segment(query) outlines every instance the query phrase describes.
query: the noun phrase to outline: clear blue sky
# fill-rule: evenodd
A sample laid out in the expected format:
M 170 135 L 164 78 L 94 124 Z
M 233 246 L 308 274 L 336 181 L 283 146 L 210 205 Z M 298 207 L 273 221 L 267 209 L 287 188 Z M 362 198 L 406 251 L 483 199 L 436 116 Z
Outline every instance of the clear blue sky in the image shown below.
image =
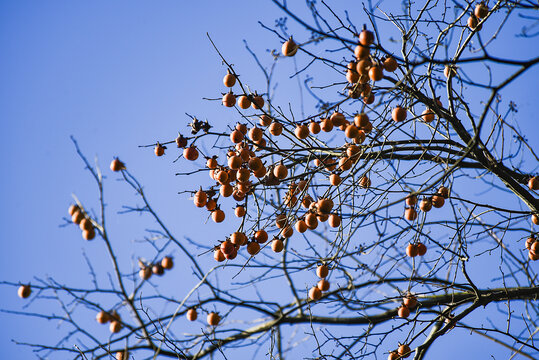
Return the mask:
M 282 15 L 269 1 L 190 2 L 174 1 L 147 2 L 143 1 L 5 1 L 0 1 L 0 156 L 3 171 L 0 181 L 2 248 L 0 254 L 0 279 L 27 282 L 36 277 L 52 276 L 73 285 L 88 275 L 81 250 L 98 257 L 100 252 L 80 238 L 80 232 L 72 227 L 61 228 L 73 192 L 97 209 L 95 186 L 76 154 L 68 136 L 74 135 L 91 162 L 96 156 L 105 170 L 113 156 L 119 156 L 145 185 L 150 198 L 176 232 L 199 237 L 206 236 L 189 227 L 193 220 L 200 221 L 190 213 L 190 204 L 177 191 L 191 188 L 189 184 L 173 175 L 186 163 L 172 165 L 173 156 L 156 159 L 151 150 L 137 147 L 158 140 L 172 139 L 179 130 L 187 133 L 185 112 L 225 124 L 235 120 L 233 114 L 225 115 L 218 104 L 204 101 L 203 96 L 213 97 L 222 90 L 223 67 L 206 37 L 208 31 L 223 52 L 252 83 L 263 89 L 264 81 L 241 41 L 245 38 L 256 52 L 264 56 L 266 50 L 281 47 L 276 38 L 260 28 L 256 21 L 263 20 L 269 24 Z M 55 324 L 0 314 L 0 358 L 28 359 L 33 357 L 29 348 L 12 345 L 10 338 L 31 342 L 33 333 L 45 340 L 47 333 L 56 339 Z M 537 87 L 531 87 L 518 100 L 522 127 L 529 134 L 537 134 L 534 109 Z M 131 242 L 136 236 L 136 217 L 129 219 L 133 229 L 125 229 L 119 220 L 112 220 L 113 234 L 126 243 L 118 246 L 126 253 L 126 263 L 132 260 Z M 133 194 L 113 180 L 118 177 L 108 172 L 109 214 L 120 210 L 120 199 L 134 199 Z M 1 308 L 20 310 L 24 303 L 5 287 L 0 287 Z M 291 74 L 290 68 L 285 67 L 277 76 Z

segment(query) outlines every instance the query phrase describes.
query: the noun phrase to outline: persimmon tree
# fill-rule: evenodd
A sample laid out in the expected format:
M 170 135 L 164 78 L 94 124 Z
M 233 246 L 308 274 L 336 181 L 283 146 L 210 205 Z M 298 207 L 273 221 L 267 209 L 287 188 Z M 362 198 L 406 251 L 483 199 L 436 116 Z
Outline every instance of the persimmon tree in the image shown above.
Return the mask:
M 117 159 L 102 169 L 89 162 L 75 141 L 76 149 L 100 191 L 97 208 L 77 200 L 70 208 L 67 226 L 80 226 L 83 238 L 106 248 L 111 264 L 108 283 L 96 281 L 98 269 L 92 269 L 86 285 L 73 286 L 39 278 L 19 289 L 19 295 L 34 301 L 53 298 L 61 303 L 60 312 L 40 313 L 27 309 L 24 314 L 62 321 L 64 333 L 56 344 L 32 344 L 41 357 L 57 352 L 75 358 L 170 358 L 187 359 L 248 357 L 345 359 L 404 358 L 424 359 L 436 341 L 463 333 L 491 340 L 517 357 L 538 357 L 539 310 L 537 277 L 539 208 L 536 153 L 519 127 L 517 95 L 504 93 L 536 67 L 539 57 L 522 59 L 517 52 L 502 52 L 498 43 L 514 36 L 506 24 L 519 22 L 519 35 L 532 47 L 538 43 L 533 28 L 539 6 L 534 1 L 428 1 L 415 3 L 369 2 L 358 20 L 324 2 L 307 1 L 310 18 L 298 16 L 286 3 L 274 0 L 285 16 L 272 26 L 260 24 L 275 36 L 274 50 L 267 54 L 256 54 L 247 46 L 255 65 L 265 76 L 266 87 L 255 89 L 222 44 L 216 44 L 207 36 L 223 69 L 222 85 L 203 94 L 210 106 L 218 106 L 238 120 L 225 125 L 218 119 L 199 120 L 204 112 L 193 109 L 188 121 L 190 129 L 141 147 L 169 158 L 180 176 L 193 179 L 191 188 L 179 189 L 184 211 L 200 213 L 200 234 L 204 233 L 204 220 L 220 224 L 220 235 L 188 239 L 169 230 L 134 174 L 140 172 Z M 154 250 L 140 254 L 132 268 L 124 268 L 107 229 L 114 214 L 105 213 L 105 172 L 109 178 L 116 176 L 136 192 L 138 205 L 127 205 L 124 212 L 139 213 L 158 227 L 145 238 Z M 276 86 L 275 69 L 292 60 L 296 65 L 290 81 L 303 80 L 299 89 L 312 97 L 306 102 Z M 174 292 L 160 287 L 157 278 L 173 268 L 196 280 L 193 287 L 179 286 Z M 89 313 L 105 326 L 91 331 L 85 326 Z M 289 22 L 300 24 L 302 30 L 290 35 Z M 21 282 L 3 283 L 17 288 Z

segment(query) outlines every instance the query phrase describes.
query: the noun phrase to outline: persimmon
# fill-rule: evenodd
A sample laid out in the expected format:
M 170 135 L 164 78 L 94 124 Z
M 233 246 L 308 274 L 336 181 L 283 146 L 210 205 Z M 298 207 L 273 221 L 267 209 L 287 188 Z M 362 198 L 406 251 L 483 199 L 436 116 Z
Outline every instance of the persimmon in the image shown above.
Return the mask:
M 159 157 L 163 155 L 164 155 L 165 151 L 165 147 L 160 144 L 161 143 L 157 143 L 157 144 L 154 149 L 154 151 L 155 155 Z
M 114 158 L 111 163 L 110 165 L 110 169 L 115 172 L 117 172 L 121 170 L 125 170 L 126 168 L 124 163 L 117 158 Z
M 328 214 L 319 214 L 321 213 L 317 214 L 317 218 L 319 222 L 326 222 L 328 220 L 329 216 Z
M 355 124 L 351 124 L 347 126 L 345 130 L 345 135 L 346 137 L 351 139 L 356 138 L 359 134 L 359 130 L 356 126 Z
M 424 110 L 422 114 L 422 118 L 424 122 L 429 123 L 433 121 L 435 117 L 434 112 L 430 109 L 428 108 Z
M 260 126 L 264 126 L 265 127 L 269 126 L 272 122 L 273 121 L 271 117 L 265 114 L 259 116 L 259 122 Z
M 237 248 L 234 248 L 231 253 L 225 254 L 225 258 L 229 260 L 232 260 L 236 258 L 238 253 Z
M 481 30 L 482 26 L 483 25 L 479 26 L 479 19 L 478 19 L 474 14 L 470 15 L 467 21 L 467 26 L 472 30 Z
M 234 210 L 234 214 L 238 217 L 244 217 L 246 212 L 244 207 L 240 205 L 238 205 Z
M 232 143 L 237 144 L 242 142 L 244 138 L 244 134 L 241 131 L 237 130 L 233 130 L 230 135 L 230 139 Z
M 316 270 L 316 275 L 320 278 L 325 278 L 328 276 L 329 270 L 327 266 L 328 265 L 323 264 L 321 265 L 319 265 Z
M 419 256 L 421 256 L 425 255 L 427 251 L 427 246 L 422 243 L 421 242 L 416 245 L 417 251 Z
M 228 164 L 229 168 L 233 169 L 237 169 L 236 170 L 240 168 L 243 162 L 243 159 L 240 157 L 235 155 L 228 158 Z
M 430 211 L 432 207 L 432 203 L 431 199 L 427 198 L 425 198 L 420 202 L 420 206 L 421 211 L 426 212 Z
M 340 126 L 346 123 L 346 119 L 344 115 L 341 113 L 337 111 L 330 116 L 330 120 L 331 120 L 333 125 L 336 126 Z
M 271 246 L 273 251 L 277 253 L 281 252 L 284 249 L 284 245 L 282 240 L 278 239 L 274 239 L 272 242 Z
M 367 176 L 363 176 L 360 178 L 359 185 L 360 187 L 365 188 L 369 188 L 371 185 L 371 181 Z
M 278 179 L 281 180 L 285 179 L 288 175 L 288 170 L 286 166 L 282 164 L 280 164 L 276 166 L 273 171 L 274 176 Z
M 187 138 L 180 134 L 179 134 L 177 138 L 175 140 L 176 144 L 178 148 L 185 148 L 187 145 Z
M 161 261 L 161 265 L 164 269 L 168 270 L 172 269 L 174 265 L 173 260 L 170 256 L 165 256 Z
M 532 247 L 530 246 L 536 242 L 536 239 L 533 237 L 528 237 L 525 243 L 525 246 L 528 250 Z
M 444 75 L 447 79 L 448 78 L 451 76 L 455 76 L 457 72 L 457 67 L 454 65 L 446 65 L 444 68 Z
M 266 242 L 268 239 L 268 235 L 266 231 L 262 229 L 258 230 L 257 230 L 254 235 L 254 240 L 258 243 L 262 244 Z
M 295 136 L 299 139 L 302 140 L 307 138 L 309 134 L 309 130 L 307 126 L 305 125 L 298 125 L 295 129 L 294 134 L 295 132 Z
M 120 321 L 114 320 L 110 322 L 109 329 L 111 333 L 117 333 L 122 329 L 122 325 Z
M 361 45 L 357 45 L 354 50 L 354 54 L 356 58 L 358 60 L 366 58 L 370 55 L 370 50 L 368 46 L 366 46 L 359 44 Z
M 400 355 L 395 351 L 391 351 L 393 352 L 390 352 L 388 356 L 388 360 L 395 360 L 399 359 Z
M 321 128 L 319 123 L 313 120 L 309 123 L 309 129 L 310 133 L 315 134 L 313 135 L 318 134 L 321 130 Z
M 365 104 L 369 105 L 375 102 L 375 97 L 374 93 L 370 93 L 370 95 L 362 97 L 364 98 L 362 99 Z
M 217 203 L 215 199 L 208 199 L 207 203 L 206 204 L 206 208 L 208 211 L 212 211 L 216 209 L 217 205 Z
M 287 218 L 285 214 L 281 214 L 277 215 L 275 220 L 276 224 L 276 226 L 280 229 L 282 229 L 288 222 Z
M 346 75 L 346 79 L 350 84 L 354 84 L 358 82 L 359 80 L 359 72 L 358 74 L 356 70 L 347 70 Z
M 407 114 L 407 113 L 406 109 L 405 109 L 400 106 L 396 106 L 392 111 L 392 119 L 396 122 L 401 122 L 405 120 L 406 120 Z
M 313 230 L 317 228 L 318 226 L 318 220 L 316 214 L 312 213 L 308 213 L 305 217 L 305 223 L 309 229 Z
M 333 201 L 331 199 L 327 198 L 323 198 L 319 200 L 318 199 L 317 205 L 318 211 L 323 214 L 329 214 L 331 211 L 334 205 Z
M 528 182 L 528 186 L 530 190 L 539 190 L 539 177 L 535 176 L 531 178 L 530 178 Z
M 444 206 L 445 202 L 444 197 L 440 195 L 435 195 L 433 196 L 432 197 L 432 205 L 436 208 L 440 208 Z
M 151 276 L 152 275 L 152 271 L 151 267 L 145 267 L 139 270 L 139 277 L 143 280 L 148 280 Z
M 369 121 L 369 120 L 368 116 L 364 113 L 359 113 L 354 116 L 354 123 L 357 127 L 362 128 L 362 127 L 366 126 Z
M 415 206 L 417 203 L 417 195 L 413 194 L 409 194 L 411 195 L 408 195 L 405 201 L 407 206 Z
M 334 126 L 332 121 L 331 120 L 326 118 L 327 119 L 322 119 L 320 123 L 321 130 L 325 132 L 330 132 L 332 131 Z
M 208 158 L 206 162 L 206 167 L 210 169 L 214 169 L 217 168 L 217 161 L 216 159 L 212 157 L 213 158 Z
M 313 301 L 319 300 L 322 296 L 322 292 L 316 285 L 309 290 L 309 298 Z
M 217 209 L 213 211 L 212 212 L 211 217 L 212 215 L 212 220 L 216 223 L 220 223 L 224 221 L 225 219 L 225 213 L 221 209 Z
M 80 211 L 80 209 L 78 205 L 74 204 L 70 205 L 70 206 L 68 210 L 69 215 L 72 216 L 75 212 L 76 211 Z
M 308 227 L 304 220 L 300 219 L 295 224 L 295 229 L 300 233 L 304 233 L 308 228 Z
M 406 252 L 407 256 L 412 257 L 416 257 L 418 254 L 418 250 L 416 246 L 417 245 L 412 244 L 408 244 L 408 245 L 406 248 Z
M 28 298 L 31 294 L 32 291 L 30 285 L 21 285 L 18 289 L 17 293 L 20 298 Z
M 252 256 L 256 255 L 260 250 L 260 246 L 258 242 L 249 242 L 247 245 L 247 252 Z
M 401 357 L 405 358 L 409 357 L 410 353 L 411 353 L 411 349 L 410 349 L 409 345 L 405 344 L 401 345 L 400 345 L 398 349 L 398 353 Z
M 334 186 L 338 186 L 341 182 L 342 180 L 338 174 L 332 173 L 329 178 L 330 184 Z
M 317 283 L 317 287 L 322 291 L 328 291 L 330 287 L 330 283 L 326 279 L 322 279 Z
M 281 123 L 277 122 L 274 121 L 272 124 L 271 123 L 268 129 L 273 136 L 278 136 L 282 134 L 283 127 Z
M 229 254 L 233 252 L 235 248 L 234 244 L 229 240 L 225 240 L 227 241 L 222 242 L 220 246 L 220 248 L 221 252 L 225 255 Z
M 359 74 L 368 76 L 369 72 L 369 70 L 373 64 L 372 65 L 372 61 L 368 58 L 365 58 L 357 63 L 356 69 Z
M 535 253 L 539 253 L 539 241 L 536 241 L 532 243 L 529 250 Z
M 533 214 L 531 218 L 532 223 L 536 225 L 539 225 L 539 216 L 537 214 Z
M 398 68 L 398 64 L 394 57 L 390 56 L 385 59 L 384 58 L 383 65 L 382 65 L 384 69 L 385 70 L 389 72 L 393 72 Z
M 437 190 L 437 194 L 441 195 L 444 199 L 448 199 L 450 193 L 449 188 L 445 187 L 446 186 L 442 186 Z
M 349 144 L 347 148 L 346 153 L 347 157 L 351 158 L 356 156 L 360 151 L 360 149 L 357 145 L 351 144 Z
M 164 270 L 163 266 L 159 263 L 152 265 L 152 273 L 156 275 L 161 276 L 164 274 Z
M 196 310 L 197 309 L 191 308 L 186 312 L 186 318 L 190 321 L 196 321 L 198 317 L 198 314 Z
M 289 224 L 282 229 L 280 234 L 285 238 L 290 238 L 293 234 L 293 229 Z
M 93 227 L 93 225 L 90 219 L 88 218 L 83 218 L 79 224 L 80 229 L 83 230 L 91 230 Z
M 242 232 L 236 231 L 231 235 L 230 240 L 232 243 L 232 244 L 241 246 L 247 243 L 247 239 L 246 235 Z
M 407 318 L 410 314 L 410 309 L 404 305 L 398 308 L 398 316 L 402 318 Z
M 245 182 L 249 181 L 249 180 L 251 173 L 248 169 L 244 168 L 242 168 L 238 170 L 236 174 L 236 180 L 240 182 Z
M 296 53 L 299 47 L 294 41 L 291 36 L 287 41 L 282 44 L 281 51 L 284 56 L 294 56 Z
M 219 315 L 218 314 L 214 312 L 210 312 L 207 316 L 207 321 L 208 325 L 213 326 L 217 326 L 219 323 L 221 319 Z
M 307 194 L 307 195 L 304 196 L 301 203 L 304 208 L 309 208 L 313 200 L 311 196 Z
M 254 142 L 260 141 L 261 140 L 263 136 L 263 130 L 255 126 L 249 130 L 249 138 Z
M 383 76 L 383 72 L 382 67 L 378 65 L 375 65 L 371 67 L 368 72 L 369 78 L 373 81 L 378 81 L 382 80 Z
M 192 144 L 191 146 L 184 149 L 183 154 L 184 158 L 190 161 L 194 161 L 198 159 L 199 153 L 197 149 Z
M 406 220 L 411 221 L 413 221 L 417 219 L 417 213 L 415 209 L 416 208 L 410 207 L 405 210 L 405 216 Z
M 95 234 L 95 230 L 93 227 L 88 230 L 84 230 L 82 231 L 82 235 L 85 240 L 91 240 L 95 238 L 96 232 Z
M 488 15 L 489 9 L 484 3 L 485 2 L 480 2 L 482 3 L 477 4 L 474 10 L 474 14 L 477 18 L 481 19 L 486 17 Z
M 539 260 L 539 252 L 537 252 L 529 251 L 528 254 L 529 259 L 533 261 L 535 261 Z
M 373 127 L 371 122 L 369 121 L 366 125 L 361 128 L 366 134 L 370 133 L 372 131 Z
M 123 351 L 120 351 L 116 352 L 115 357 L 116 360 L 128 360 L 129 358 L 129 353 L 125 351 L 121 350 Z
M 220 250 L 222 249 L 218 248 L 214 250 L 214 258 L 217 262 L 221 262 L 225 260 L 226 259 L 224 253 Z
M 222 102 L 222 104 L 226 107 L 233 107 L 236 103 L 236 98 L 234 94 L 231 91 L 223 95 Z
M 364 28 L 359 35 L 359 41 L 361 45 L 367 46 L 371 45 L 374 41 L 374 33 L 366 29 L 366 27 L 364 27 Z
M 328 218 L 328 225 L 333 228 L 335 228 L 339 227 L 341 223 L 341 219 L 339 215 L 335 214 L 330 214 Z
M 80 209 L 79 210 L 75 210 L 73 214 L 72 215 L 72 222 L 78 225 L 84 219 L 84 215 Z
M 230 181 L 228 172 L 223 170 L 218 170 L 217 173 L 214 173 L 214 179 L 219 183 L 222 185 L 229 184 Z
M 236 76 L 231 73 L 229 69 L 227 69 L 227 73 L 223 78 L 223 83 L 225 87 L 229 87 L 230 88 L 234 86 L 236 82 Z
M 410 309 L 414 309 L 416 307 L 417 303 L 417 299 L 414 295 L 410 294 L 407 294 L 403 299 L 403 305 Z
M 206 205 L 208 198 L 207 194 L 201 189 L 199 189 L 195 194 L 193 198 L 193 201 L 196 207 L 203 207 Z
M 246 124 L 240 123 L 238 122 L 235 127 L 235 129 L 239 131 L 244 135 L 246 135 L 248 130 Z
M 96 321 L 101 324 L 104 324 L 110 321 L 111 319 L 110 315 L 106 312 L 105 311 L 101 311 L 97 313 L 96 317 Z

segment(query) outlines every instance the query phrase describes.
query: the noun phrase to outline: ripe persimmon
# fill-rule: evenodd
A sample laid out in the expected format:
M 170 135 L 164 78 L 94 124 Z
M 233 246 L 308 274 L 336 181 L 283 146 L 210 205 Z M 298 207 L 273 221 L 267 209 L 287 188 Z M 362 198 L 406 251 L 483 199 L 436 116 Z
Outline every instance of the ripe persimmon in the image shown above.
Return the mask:
M 294 56 L 296 53 L 299 47 L 294 41 L 291 36 L 286 42 L 282 44 L 282 48 L 281 49 L 283 55 L 286 56 Z
M 421 211 L 426 212 L 430 211 L 432 207 L 432 202 L 430 198 L 425 198 L 420 202 L 420 206 Z
M 327 265 L 323 264 L 321 265 L 319 265 L 316 270 L 316 275 L 320 278 L 326 278 L 328 275 L 329 271 Z
M 243 95 L 238 98 L 238 106 L 244 110 L 249 108 L 250 105 L 251 107 L 251 100 L 245 95 Z
M 139 270 L 139 277 L 143 280 L 147 280 L 151 277 L 152 273 L 152 271 L 151 267 L 143 267 L 143 268 Z
M 398 316 L 402 318 L 407 318 L 410 314 L 410 309 L 407 307 L 403 305 L 404 306 L 399 307 L 398 312 Z
M 309 290 L 309 298 L 313 301 L 319 300 L 322 296 L 322 292 L 316 285 Z
M 277 253 L 281 252 L 284 249 L 284 245 L 282 240 L 278 239 L 274 239 L 272 242 L 271 246 L 273 251 Z
M 409 221 L 414 221 L 417 217 L 417 213 L 415 209 L 416 208 L 410 207 L 405 210 L 405 219 Z
M 530 178 L 528 182 L 528 186 L 530 190 L 539 190 L 539 177 L 535 176 L 531 178 Z
M 367 46 L 371 45 L 374 41 L 374 33 L 373 33 L 365 28 L 364 28 L 359 35 L 359 41 L 361 45 Z
M 207 316 L 207 321 L 208 325 L 213 326 L 217 326 L 219 323 L 221 319 L 219 315 L 218 314 L 214 312 L 210 312 Z
M 206 204 L 208 200 L 208 197 L 206 193 L 201 189 L 199 189 L 195 194 L 193 198 L 193 201 L 196 207 L 204 207 Z
M 405 120 L 406 120 L 407 114 L 407 113 L 406 109 L 405 109 L 400 106 L 396 106 L 392 111 L 392 119 L 396 122 L 401 122 Z
M 235 209 L 235 213 L 236 217 L 241 217 L 245 216 L 246 212 L 245 208 L 244 207 L 239 205 Z
M 429 123 L 433 121 L 435 116 L 433 111 L 430 109 L 428 108 L 423 111 L 422 116 L 423 121 L 424 121 L 427 123 Z
M 400 345 L 398 349 L 398 353 L 401 357 L 405 358 L 409 357 L 410 353 L 411 353 L 411 349 L 410 349 L 409 345 L 405 344 L 401 345 Z
M 164 155 L 165 151 L 165 147 L 163 146 L 159 143 L 157 143 L 154 149 L 154 151 L 155 155 L 159 157 L 160 156 Z
M 236 77 L 231 73 L 229 69 L 227 69 L 227 73 L 224 77 L 223 79 L 223 83 L 225 86 L 230 88 L 234 86 L 236 82 Z
M 32 291 L 30 285 L 21 285 L 18 289 L 17 293 L 20 298 L 28 298 L 31 294 Z
M 231 91 L 223 95 L 222 102 L 222 104 L 226 107 L 233 107 L 236 103 L 236 98 L 234 94 Z
M 294 134 L 295 132 L 295 135 L 298 139 L 302 140 L 307 138 L 309 134 L 309 128 L 305 125 L 298 125 L 295 129 Z
M 214 259 L 219 262 L 221 262 L 225 260 L 226 259 L 224 254 L 219 247 L 214 250 Z
M 252 256 L 256 255 L 260 250 L 260 246 L 258 242 L 249 242 L 247 245 L 247 252 Z
M 432 205 L 436 208 L 440 208 L 444 206 L 445 202 L 444 197 L 440 195 L 435 195 L 433 196 L 432 197 Z
M 398 64 L 394 57 L 390 56 L 383 61 L 383 69 L 389 72 L 393 72 L 397 69 L 398 65 Z
M 280 180 L 281 180 L 285 179 L 288 175 L 288 170 L 286 166 L 282 164 L 278 164 L 273 170 L 273 173 L 276 178 Z
M 335 214 L 330 214 L 328 218 L 328 225 L 333 228 L 335 228 L 339 227 L 341 223 L 341 219 L 339 215 Z
M 317 283 L 317 287 L 322 291 L 328 291 L 330 287 L 330 283 L 326 279 L 322 279 Z
M 420 242 L 416 245 L 417 251 L 419 256 L 421 256 L 425 255 L 427 251 L 427 246 Z
M 474 14 L 477 18 L 481 19 L 486 17 L 488 15 L 489 9 L 484 3 L 485 2 L 480 2 L 482 3 L 477 4 L 474 10 Z
M 162 276 L 164 274 L 164 270 L 163 266 L 159 263 L 152 265 L 152 270 L 153 274 L 160 276 Z
M 264 114 L 259 117 L 259 123 L 260 125 L 265 127 L 269 126 L 272 122 L 273 121 L 271 117 L 265 114 Z
M 105 311 L 101 311 L 97 313 L 96 317 L 96 321 L 101 324 L 104 324 L 110 321 L 111 319 L 110 315 L 106 312 Z
M 270 132 L 273 136 L 278 136 L 282 134 L 283 127 L 281 123 L 275 121 L 273 122 L 272 122 L 268 128 Z
M 88 230 L 84 230 L 82 231 L 82 235 L 85 240 L 91 240 L 95 238 L 96 232 L 95 234 L 95 230 L 93 227 Z
M 190 321 L 196 321 L 196 320 L 198 316 L 196 309 L 192 308 L 190 308 L 186 313 L 186 318 Z
M 190 161 L 194 161 L 198 159 L 199 153 L 197 149 L 192 144 L 191 146 L 184 149 L 183 154 L 184 158 Z
M 170 256 L 165 256 L 161 261 L 161 265 L 164 269 L 168 270 L 172 269 L 174 265 L 173 260 Z
M 114 320 L 110 322 L 109 329 L 111 333 L 117 333 L 122 329 L 122 325 L 120 321 Z
M 115 172 L 122 170 L 125 170 L 125 164 L 118 159 L 119 158 L 114 158 L 111 163 L 110 165 L 110 169 Z
M 418 250 L 416 246 L 417 245 L 412 244 L 408 244 L 408 245 L 406 248 L 406 252 L 407 256 L 412 257 L 414 257 L 418 255 Z
M 314 135 L 319 133 L 321 130 L 320 124 L 317 122 L 313 120 L 309 123 L 309 129 L 310 133 Z
M 414 295 L 410 294 L 407 294 L 403 299 L 403 303 L 406 307 L 410 309 L 414 309 L 416 307 L 417 303 L 417 299 Z

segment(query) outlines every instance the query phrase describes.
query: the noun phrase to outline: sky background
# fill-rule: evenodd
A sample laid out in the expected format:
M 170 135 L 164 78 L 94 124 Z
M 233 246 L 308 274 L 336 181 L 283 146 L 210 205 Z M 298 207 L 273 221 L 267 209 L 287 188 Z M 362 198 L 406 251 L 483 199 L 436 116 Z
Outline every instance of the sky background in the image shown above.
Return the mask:
M 133 192 L 117 183 L 118 176 L 108 171 L 108 163 L 117 155 L 144 185 L 150 199 L 172 229 L 178 233 L 200 238 L 207 235 L 191 225 L 201 219 L 192 212 L 186 196 L 176 193 L 193 185 L 173 175 L 177 172 L 194 168 L 184 162 L 172 164 L 177 150 L 172 149 L 162 158 L 156 158 L 151 150 L 138 147 L 155 141 L 173 139 L 179 130 L 187 134 L 185 112 L 209 119 L 220 129 L 236 119 L 234 112 L 223 112 L 219 102 L 203 101 L 202 97 L 219 97 L 224 90 L 221 81 L 225 70 L 206 36 L 207 31 L 223 53 L 255 87 L 264 89 L 263 77 L 243 45 L 244 38 L 266 65 L 270 63 L 266 49 L 280 49 L 280 42 L 256 22 L 261 19 L 270 26 L 283 14 L 269 1 L 196 2 L 166 1 L 154 2 L 132 1 L 0 1 L 0 162 L 3 168 L 0 184 L 2 245 L 0 256 L 0 280 L 26 282 L 51 275 L 62 282 L 74 284 L 87 276 L 82 250 L 95 257 L 102 255 L 95 242 L 85 242 L 75 227 L 61 227 L 73 193 L 97 210 L 97 189 L 74 150 L 70 137 L 74 136 L 90 161 L 97 159 L 107 178 L 106 192 L 109 215 L 119 211 L 122 204 L 135 202 Z M 39 334 L 39 339 L 55 338 L 55 324 L 0 313 L 0 358 L 33 359 L 30 348 L 13 345 L 11 338 L 32 342 L 33 335 Z M 137 223 L 136 215 L 128 215 L 125 223 L 114 217 L 110 218 L 111 233 L 127 263 L 132 262 L 132 242 L 146 226 Z M 537 88 L 528 78 L 518 89 L 518 103 L 521 128 L 529 135 L 537 134 L 536 117 Z M 25 303 L 8 287 L 0 286 L 1 308 L 20 311 Z M 276 77 L 286 77 L 292 73 L 294 64 L 290 62 L 277 69 Z M 283 81 L 282 89 L 289 89 L 295 83 Z M 537 70 L 528 76 L 537 79 Z M 210 232 L 216 226 L 209 224 Z

